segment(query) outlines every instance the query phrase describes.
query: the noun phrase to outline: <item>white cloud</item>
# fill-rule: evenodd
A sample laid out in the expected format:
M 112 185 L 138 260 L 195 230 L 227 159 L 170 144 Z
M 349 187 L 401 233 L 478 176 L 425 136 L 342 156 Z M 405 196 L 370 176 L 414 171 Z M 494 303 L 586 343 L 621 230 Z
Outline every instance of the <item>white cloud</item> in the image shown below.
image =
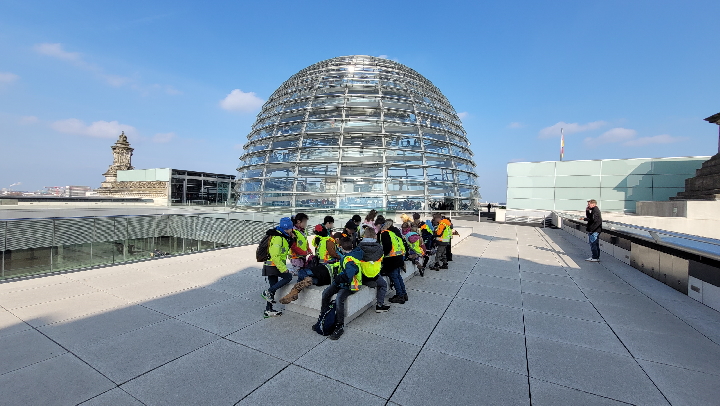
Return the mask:
M 43 43 L 41 44 L 37 44 L 32 48 L 38 53 L 44 55 L 53 57 L 64 60 L 78 63 L 85 64 L 80 53 L 74 52 L 69 52 L 65 51 L 62 44 L 58 43 Z
M 56 121 L 51 124 L 51 128 L 59 132 L 70 134 L 80 135 L 101 138 L 116 138 L 123 130 L 127 136 L 133 136 L 137 134 L 136 128 L 128 125 L 121 124 L 117 121 L 96 121 L 89 125 L 78 119 L 72 118 L 63 120 Z
M 138 91 L 143 95 L 148 95 L 151 90 L 163 91 L 170 95 L 180 94 L 181 92 L 169 85 L 143 85 L 136 80 L 130 77 L 108 73 L 102 68 L 94 64 L 89 63 L 84 59 L 82 54 L 77 52 L 67 52 L 61 43 L 43 43 L 41 44 L 36 44 L 33 48 L 36 52 L 42 55 L 51 57 L 68 62 L 77 67 L 86 71 L 92 72 L 95 76 L 113 87 L 120 87 L 127 86 L 134 90 Z
M 458 115 L 458 117 L 462 120 L 470 116 L 468 112 L 460 112 L 456 114 Z
M 388 55 L 379 55 L 378 58 L 384 59 L 388 59 Z
M 551 138 L 560 137 L 561 127 L 566 135 L 598 129 L 608 124 L 604 121 L 597 121 L 584 124 L 572 123 L 567 123 L 562 121 L 550 126 L 542 129 L 539 133 L 539 138 Z
M 597 137 L 589 137 L 584 140 L 586 144 L 592 146 L 596 146 L 609 143 L 615 143 L 627 141 L 631 140 L 637 135 L 637 131 L 630 129 L 622 128 L 614 128 L 605 132 Z
M 0 72 L 0 85 L 5 84 L 9 84 L 14 82 L 18 80 L 19 76 L 15 74 L 8 72 Z
M 253 92 L 244 92 L 239 89 L 234 89 L 219 103 L 222 108 L 226 110 L 247 113 L 252 112 L 260 108 L 264 104 L 264 100 L 260 98 Z
M 523 128 L 524 126 L 522 123 L 518 122 L 512 122 L 506 127 L 513 129 Z
M 160 143 L 165 143 L 169 142 L 177 136 L 174 132 L 169 132 L 167 133 L 158 133 L 153 136 L 153 142 Z
M 673 137 L 667 134 L 660 135 L 646 137 L 643 137 L 631 140 L 624 143 L 623 145 L 628 146 L 643 146 L 653 144 L 666 144 L 678 142 L 685 140 L 688 137 Z
M 19 124 L 26 125 L 37 123 L 39 120 L 39 118 L 35 116 L 21 116 L 19 120 Z

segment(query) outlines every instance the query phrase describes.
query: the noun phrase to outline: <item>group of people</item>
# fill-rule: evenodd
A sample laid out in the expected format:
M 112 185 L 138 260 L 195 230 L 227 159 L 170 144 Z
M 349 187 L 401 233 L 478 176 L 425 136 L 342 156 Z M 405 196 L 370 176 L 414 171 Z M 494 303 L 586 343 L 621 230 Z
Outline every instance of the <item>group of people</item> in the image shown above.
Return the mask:
M 345 300 L 363 285 L 376 289 L 376 299 L 375 312 L 386 313 L 390 307 L 384 303 L 389 284 L 382 276 L 387 276 L 395 293 L 388 301 L 395 304 L 405 304 L 409 299 L 401 273 L 406 271 L 406 261 L 413 262 L 422 277 L 428 264 L 434 255 L 434 261 L 429 268 L 438 271 L 448 268 L 448 261 L 452 261 L 451 238 L 455 233 L 450 219 L 438 214 L 433 215 L 431 220 L 422 221 L 419 214 L 402 215 L 400 228 L 396 227 L 392 219 L 387 219 L 372 209 L 365 218 L 355 215 L 341 229 L 336 231 L 334 217 L 327 216 L 313 228 L 313 235 L 309 235 L 307 228 L 309 219 L 305 212 L 280 219 L 278 226 L 267 231 L 264 244 L 260 244 L 258 250 L 268 247 L 261 275 L 267 277 L 269 287 L 261 293 L 266 302 L 265 318 L 279 316 L 283 313 L 273 308 L 276 292 L 297 276 L 297 281 L 288 294 L 278 300 L 281 304 L 286 304 L 298 299 L 300 292 L 310 286 L 327 286 L 322 294 L 321 315 L 327 312 L 335 295 L 335 322 L 329 338 L 336 341 L 344 332 Z

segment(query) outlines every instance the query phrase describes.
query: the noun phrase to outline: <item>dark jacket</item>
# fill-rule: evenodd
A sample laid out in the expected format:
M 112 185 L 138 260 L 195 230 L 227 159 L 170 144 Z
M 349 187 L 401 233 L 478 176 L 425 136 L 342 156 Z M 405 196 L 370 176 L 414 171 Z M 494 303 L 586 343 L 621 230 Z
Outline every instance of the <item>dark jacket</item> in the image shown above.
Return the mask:
M 602 220 L 601 213 L 598 207 L 596 206 L 590 210 L 586 209 L 586 215 L 585 217 L 587 221 L 586 229 L 589 233 L 600 232 L 602 231 Z
M 380 235 L 378 237 L 378 241 L 382 244 L 384 257 L 382 265 L 382 273 L 385 275 L 389 274 L 392 270 L 399 268 L 403 268 L 404 264 L 404 260 L 403 256 L 398 256 L 388 257 L 392 249 L 392 242 L 389 234 L 381 231 Z M 393 226 L 392 226 L 387 230 L 396 234 L 404 242 L 400 230 Z

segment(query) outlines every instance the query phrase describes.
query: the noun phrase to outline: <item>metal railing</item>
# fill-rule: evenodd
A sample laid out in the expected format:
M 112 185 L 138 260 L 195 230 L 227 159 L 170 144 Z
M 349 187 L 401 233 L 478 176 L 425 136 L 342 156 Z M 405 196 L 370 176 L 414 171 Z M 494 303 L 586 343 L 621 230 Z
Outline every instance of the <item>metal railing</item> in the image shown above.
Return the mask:
M 687 234 L 618 222 L 612 221 L 602 221 L 603 229 L 610 230 L 664 246 L 677 249 L 713 259 L 720 260 L 720 240 L 716 239 Z M 553 211 L 555 215 L 561 218 L 582 223 L 585 221 L 579 220 L 582 216 L 569 213 Z

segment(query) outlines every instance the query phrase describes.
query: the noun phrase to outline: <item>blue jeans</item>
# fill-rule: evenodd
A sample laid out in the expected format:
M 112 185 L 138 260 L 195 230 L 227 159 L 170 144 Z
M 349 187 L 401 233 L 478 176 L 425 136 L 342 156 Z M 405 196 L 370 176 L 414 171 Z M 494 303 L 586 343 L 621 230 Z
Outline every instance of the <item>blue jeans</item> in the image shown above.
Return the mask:
M 315 278 L 313 272 L 308 268 L 301 268 L 298 272 L 298 282 L 302 281 L 303 280 L 307 277 L 311 277 L 314 285 L 315 283 L 315 286 L 318 282 L 317 278 Z
M 345 304 L 347 297 L 354 293 L 347 289 L 341 288 L 333 283 L 332 283 L 322 292 L 321 307 L 320 314 L 324 314 L 329 308 L 330 302 L 333 296 L 336 295 L 335 306 L 336 311 L 335 322 L 336 327 L 344 325 L 345 311 Z
M 400 268 L 396 268 L 388 274 L 388 275 L 394 286 L 396 294 L 401 296 L 406 294 L 406 290 L 403 279 L 400 274 L 401 270 Z
M 591 257 L 594 259 L 599 259 L 600 254 L 599 243 L 599 232 L 595 232 L 588 235 L 589 243 L 591 250 Z
M 291 282 L 293 275 L 288 271 L 279 275 L 275 275 L 267 276 L 268 281 L 270 286 L 268 291 L 273 294 L 279 289 L 290 282 Z M 272 310 L 272 302 L 267 302 L 266 306 L 266 310 Z M 280 277 L 283 280 L 279 280 Z

